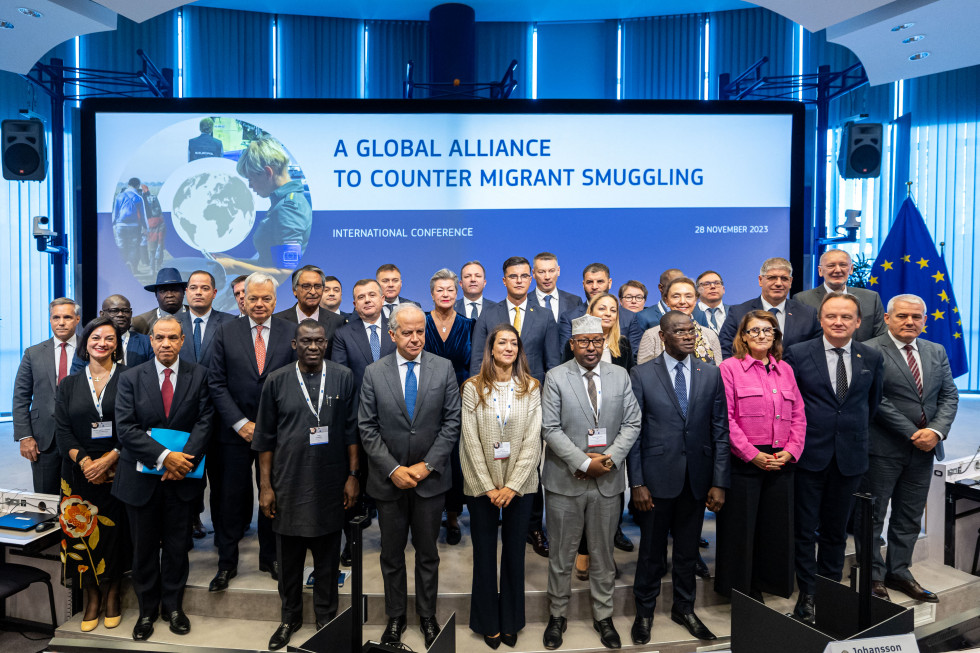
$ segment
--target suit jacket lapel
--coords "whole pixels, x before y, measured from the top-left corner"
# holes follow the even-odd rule
[[[43,343],[41,350],[41,355],[43,362],[41,373],[47,377],[53,397],[56,396],[57,386],[57,375],[52,363],[55,347],[53,337]],[[71,362],[69,360],[69,368]]]
[[[864,360],[860,353],[855,350],[854,343],[852,339],[851,348],[851,378],[848,387],[848,391],[845,395],[845,402],[861,372],[864,370]]]
[[[390,391],[401,410],[407,423],[413,422],[409,417],[403,391],[401,386],[400,373],[396,357],[385,357],[385,371],[384,375]],[[415,403],[418,407],[418,396]]]
[[[684,416],[677,398],[676,393],[667,368],[666,354],[663,354],[655,359],[654,372],[662,383],[665,389],[665,393],[672,403],[679,415]]]
[[[897,348],[889,338],[884,347],[885,354],[890,357],[902,373],[914,394],[918,394],[918,389],[915,383],[911,370],[908,365],[905,353]],[[920,359],[922,359],[922,353],[920,350]],[[928,377],[922,376],[923,380]],[[921,369],[920,374],[924,371]]]
[[[149,398],[149,403],[160,419],[166,422],[168,417],[165,414],[159,382],[157,378],[155,364],[147,365],[142,372],[141,382],[143,386],[145,395]],[[173,402],[171,407],[173,411]]]
[[[939,380],[934,370],[934,362],[931,356],[928,355],[928,351],[919,346],[920,373],[920,377],[923,387],[923,397],[926,393],[927,385]],[[918,394],[918,390],[915,386],[913,377],[913,386]],[[908,368],[907,361],[905,363],[906,370]],[[911,378],[911,370],[909,370],[909,375]],[[921,341],[916,344],[921,345]]]
[[[429,387],[433,383],[434,377],[431,365],[434,356],[423,351],[417,360],[421,364],[415,368],[418,369],[425,366],[424,375],[419,372],[416,372],[417,378],[421,376],[421,381],[418,386],[414,412],[412,422],[413,422],[420,412],[419,407],[423,404],[425,396]],[[406,406],[406,415],[407,413],[407,404]]]
[[[568,376],[568,381],[587,419],[585,423],[595,424],[595,414],[593,410],[592,405],[587,393],[585,383],[578,367],[577,363],[569,365],[566,369]]]
[[[811,341],[815,343],[810,349],[811,363],[817,370],[832,395],[835,395],[833,388],[833,384],[831,380],[822,337]],[[852,379],[853,377],[853,366],[852,368]]]
[[[241,344],[243,348],[245,358],[248,359],[251,367],[256,376],[260,376],[259,375],[254,348],[254,342],[252,335],[250,318],[244,316],[239,322],[239,327],[242,338]]]
[[[201,354],[208,349],[214,337],[215,333],[220,326],[221,323],[217,317],[217,312],[212,310],[212,314],[210,317],[202,339],[201,350]]]
[[[189,365],[185,360],[178,363],[177,375],[171,407],[170,416],[168,416],[168,420],[174,416],[178,407],[182,403],[187,392],[187,388],[189,383],[189,377],[191,373]],[[161,395],[161,409],[162,407],[162,393]]]
[[[365,323],[359,318],[351,322],[353,331],[352,338],[364,359],[370,364],[373,360],[371,352]]]

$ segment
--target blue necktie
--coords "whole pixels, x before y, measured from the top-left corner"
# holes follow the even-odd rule
[[[545,295],[544,298],[545,303],[545,307],[549,312],[550,315],[554,318],[554,314],[551,307],[551,302],[554,298],[550,295]]]
[[[709,318],[709,324],[712,329],[717,332],[718,330],[718,326],[716,318],[716,315],[720,308],[714,307],[716,308],[708,308]]]
[[[373,361],[379,360],[381,347],[378,332],[378,325],[370,325],[369,327],[371,331],[370,341],[370,345]]]
[[[202,342],[201,330],[202,318],[197,317],[194,319],[193,342],[195,359],[195,363],[200,360],[200,353]]]
[[[470,313],[469,318],[475,320],[478,318],[478,311],[476,302],[470,302],[471,309]]]
[[[405,380],[405,401],[410,421],[414,418],[414,411],[417,394],[417,378],[414,371],[415,362],[407,362],[407,372]]]
[[[675,369],[674,389],[681,409],[682,414],[686,419],[688,407],[688,400],[686,382],[683,363],[677,362]]]
[[[778,317],[778,315],[780,311],[779,309],[775,307],[771,307],[771,308],[767,310],[773,315]]]

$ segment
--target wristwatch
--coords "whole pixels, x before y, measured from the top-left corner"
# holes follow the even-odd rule
[[[349,476],[354,478],[358,480],[360,479],[360,471],[358,470],[350,470],[349,472]]]
[[[435,468],[427,462],[423,460],[423,463],[428,472],[432,472],[436,469]]]

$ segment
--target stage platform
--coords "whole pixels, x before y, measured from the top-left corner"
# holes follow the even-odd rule
[[[172,644],[188,651],[198,647],[245,651],[264,650],[281,617],[276,582],[267,574],[258,572],[258,551],[253,529],[243,542],[239,572],[226,592],[213,594],[206,589],[216,570],[217,554],[211,535],[195,542],[184,606],[193,627],[190,635],[182,637],[172,634],[164,622],[157,622],[152,642]],[[670,621],[671,587],[669,574],[664,580],[662,599],[656,611],[651,643],[637,648],[630,644],[629,633],[635,612],[631,588],[637,553],[614,552],[621,574],[614,593],[615,623],[626,650],[663,653],[691,653],[695,651],[727,650],[730,645],[730,604],[714,592],[712,582],[699,580],[696,612],[720,640],[706,643],[690,637],[686,630]],[[468,519],[465,513],[461,518],[464,539],[458,546],[447,545],[441,532],[438,619],[442,624],[456,611],[457,651],[491,650],[468,627],[472,574]],[[971,610],[980,603],[980,578],[938,564],[919,560],[912,569],[917,579],[926,587],[938,593],[941,599],[939,605],[919,604],[916,608],[916,626],[926,626]],[[537,556],[529,545],[526,550],[526,628],[522,631],[515,651],[543,651],[542,636],[548,618],[547,581],[547,559]],[[385,621],[382,580],[378,563],[379,533],[376,523],[364,532],[364,591],[369,605],[364,638],[379,640]],[[569,625],[561,650],[582,652],[605,651],[592,627],[588,582],[572,579],[573,595],[569,608]],[[130,633],[139,613],[132,590],[126,593],[123,622],[112,631],[101,626],[89,633],[79,632],[80,613],[58,629],[53,645],[62,640],[91,643],[94,650],[108,638],[133,644]],[[410,625],[402,640],[414,651],[425,650],[412,606],[407,614]],[[291,643],[297,645],[313,634],[312,593],[305,593],[305,627],[295,634]],[[714,569],[714,519],[705,520],[704,534],[710,545],[701,551],[710,569]],[[767,604],[780,611],[791,611],[796,600],[766,596]],[[624,531],[638,546],[639,530],[627,516],[623,524]],[[341,610],[350,604],[350,581],[340,591]],[[916,602],[896,592],[892,592],[892,599],[910,607]],[[409,570],[413,564],[413,551],[410,543],[406,555]],[[408,574],[410,601],[413,590],[413,574]]]

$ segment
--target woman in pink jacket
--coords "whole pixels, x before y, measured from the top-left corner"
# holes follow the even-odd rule
[[[794,588],[793,468],[803,449],[806,426],[803,403],[792,369],[782,359],[781,335],[776,317],[767,311],[755,310],[744,316],[733,344],[734,356],[719,365],[727,396],[731,450],[731,488],[727,491],[725,505],[718,516],[718,557],[714,589],[727,597],[735,589],[762,602],[762,591],[789,598]]]

